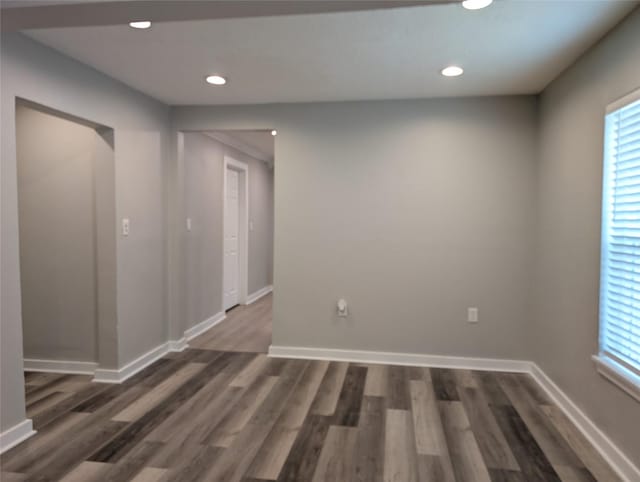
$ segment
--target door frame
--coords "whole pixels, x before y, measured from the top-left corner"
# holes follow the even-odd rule
[[[227,187],[227,169],[231,169],[240,173],[239,186],[239,216],[238,233],[239,237],[238,244],[239,271],[238,276],[238,304],[246,305],[248,297],[248,250],[249,228],[249,201],[248,164],[237,160],[229,156],[225,155],[223,165],[223,189],[222,198],[223,214],[222,259],[222,311],[225,311],[224,301],[225,281],[225,255],[224,251],[225,231],[225,222]]]

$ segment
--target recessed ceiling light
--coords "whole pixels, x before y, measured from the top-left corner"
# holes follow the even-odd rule
[[[484,8],[490,5],[493,1],[494,0],[465,0],[462,2],[462,6],[467,9],[472,10],[476,10]]]
[[[276,131],[275,129],[271,131],[271,135],[274,136],[278,135],[277,134],[277,129]]]
[[[210,84],[217,85],[222,85],[226,84],[227,80],[223,77],[219,75],[210,75],[206,77],[206,82]]]
[[[136,29],[147,29],[151,27],[151,22],[149,21],[135,21],[129,23],[129,26]]]
[[[441,74],[444,76],[449,77],[456,77],[462,75],[464,71],[461,67],[455,66],[448,66],[441,70]]]

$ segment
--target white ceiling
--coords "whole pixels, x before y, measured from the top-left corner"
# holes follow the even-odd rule
[[[498,1],[484,10],[469,11],[456,4],[435,5],[355,12],[155,23],[149,31],[136,31],[124,25],[28,30],[28,35],[168,104],[233,104],[520,94],[537,93],[636,6],[636,2],[604,0]],[[466,74],[459,78],[443,78],[438,70],[451,63],[463,66]],[[227,86],[215,87],[203,83],[208,73],[218,73],[229,78]]]
[[[274,157],[274,137],[272,136],[270,131],[254,130],[227,130],[223,131],[214,131],[213,133],[220,133],[225,134],[239,142],[238,146],[247,146],[252,150],[258,151],[261,155],[260,158],[272,160]]]

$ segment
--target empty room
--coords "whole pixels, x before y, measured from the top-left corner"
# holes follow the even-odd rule
[[[145,0],[0,0],[1,215],[0,386],[0,481],[99,481],[500,482],[559,481],[640,482],[640,2],[628,0]]]

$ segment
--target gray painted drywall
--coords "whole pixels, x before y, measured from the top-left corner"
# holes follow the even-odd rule
[[[249,295],[263,288],[273,284],[273,235],[274,231],[273,216],[274,212],[273,183],[274,175],[273,168],[269,168],[264,162],[238,152],[234,154],[233,149],[229,149],[229,155],[247,163],[249,167],[249,219],[253,226],[249,233],[249,241],[248,291]]]
[[[540,159],[538,175],[538,220],[536,250],[535,319],[527,328],[536,362],[572,399],[636,464],[640,464],[640,404],[597,373],[591,358],[598,350],[598,318],[604,114],[607,105],[640,86],[640,10],[636,10],[631,16],[548,87],[541,96],[540,123]]]
[[[97,362],[97,265],[94,166],[95,144],[99,140],[97,132],[91,127],[19,104],[16,111],[20,256],[24,357],[34,359],[82,361]]]
[[[224,157],[229,156],[248,165],[249,177],[249,217],[255,227],[249,234],[248,293],[252,293],[271,284],[273,217],[273,172],[266,164],[201,133],[189,132],[184,134],[183,146],[185,173],[185,213],[183,219],[192,218],[192,230],[188,232],[182,227],[186,252],[186,329],[191,327],[222,311],[222,242],[223,208],[222,202]]]
[[[638,86],[640,49],[638,45],[638,11],[549,87],[543,95],[539,126],[536,98],[527,97],[320,104],[173,108],[174,130],[277,129],[274,339],[274,344],[493,357],[533,358],[633,460],[638,460],[638,435],[630,421],[638,419],[638,404],[596,374],[589,358],[596,350],[603,106]],[[118,339],[124,340],[115,367],[165,340],[162,316],[164,251],[162,209],[171,214],[169,233],[184,233],[186,166],[173,161],[167,168],[169,183],[163,205],[163,152],[167,115],[164,107],[87,68],[18,35],[2,35],[2,304],[1,308],[2,430],[24,419],[17,224],[14,100],[18,95],[115,128],[117,215],[132,218],[132,235],[126,241],[118,237]],[[185,235],[172,235],[167,255],[173,288],[182,284],[181,257],[185,250]],[[181,335],[184,321],[173,323],[181,305],[181,290],[171,288],[166,299],[172,314],[169,336]],[[341,295],[350,302],[351,317],[343,321],[334,316],[334,302]],[[466,306],[480,307],[480,324],[470,326],[464,322]],[[171,156],[185,147],[177,140]]]
[[[524,326],[528,321],[527,300],[532,247],[536,125],[536,103],[533,97],[429,100],[315,104],[173,108],[173,123],[176,130],[255,129],[277,128],[275,174],[274,345],[285,345],[492,357],[521,357],[525,345]],[[335,317],[335,302],[344,296],[352,309],[347,320]],[[480,307],[480,323],[472,325],[465,322],[467,306]]]
[[[131,218],[131,235],[126,238],[117,236],[117,333],[107,333],[101,353],[111,347],[112,357],[100,361],[103,368],[114,368],[123,365],[167,340],[165,312],[166,206],[165,159],[169,125],[169,108],[91,69],[21,35],[3,32],[1,44],[1,197],[1,279],[0,362],[2,366],[0,390],[0,429],[5,430],[25,419],[19,257],[16,155],[15,107],[16,97],[23,98],[114,129],[116,218]],[[106,278],[115,278],[107,273]]]

